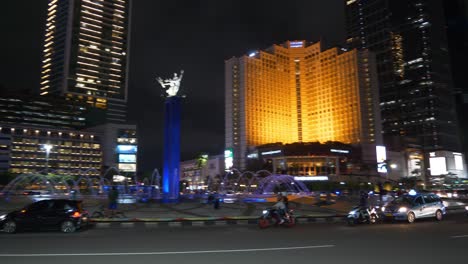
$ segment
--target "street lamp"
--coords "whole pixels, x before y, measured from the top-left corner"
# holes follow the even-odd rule
[[[43,148],[46,152],[46,161],[45,170],[47,174],[48,172],[48,164],[49,156],[50,152],[53,147],[51,144],[45,144],[44,143]]]

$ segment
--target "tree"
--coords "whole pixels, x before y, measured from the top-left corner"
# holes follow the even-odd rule
[[[16,177],[18,175],[7,171],[8,172],[0,172],[0,185],[6,185]]]

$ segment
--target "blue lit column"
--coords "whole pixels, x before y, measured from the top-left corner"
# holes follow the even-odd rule
[[[171,96],[166,98],[165,102],[164,137],[163,171],[163,183],[162,181],[163,188],[164,202],[174,202],[178,200],[179,196],[179,174],[180,152],[180,115],[181,107],[180,103],[181,99],[179,96]]]

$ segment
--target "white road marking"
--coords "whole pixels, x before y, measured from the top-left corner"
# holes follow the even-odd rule
[[[451,236],[451,238],[464,238],[468,237],[468,235],[461,235],[457,236]]]
[[[157,252],[131,252],[123,253],[125,252],[111,253],[79,253],[57,254],[0,254],[0,257],[51,257],[74,256],[123,256],[146,255],[168,255],[191,254],[207,254],[226,253],[249,252],[267,251],[286,250],[299,250],[303,249],[326,248],[335,247],[335,245],[318,245],[314,246],[306,246],[290,247],[268,248],[237,249],[223,250],[213,250],[191,251],[179,251]]]

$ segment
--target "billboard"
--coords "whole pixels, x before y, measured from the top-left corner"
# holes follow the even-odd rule
[[[137,146],[135,145],[117,145],[117,153],[132,154],[138,153],[137,152]]]
[[[121,171],[128,172],[136,172],[136,164],[134,163],[119,163],[118,165],[118,169]]]
[[[134,154],[119,154],[119,162],[122,163],[136,163],[136,155]]]
[[[386,147],[384,146],[376,146],[376,151],[377,167],[377,171],[381,173],[387,173],[387,169],[385,161],[387,160],[386,153]]]
[[[452,153],[454,154],[455,170],[464,170],[463,162],[463,158],[461,154],[462,153]]]
[[[233,166],[233,149],[231,148],[227,148],[229,149],[225,149],[224,153],[225,163],[225,170],[228,170],[232,168]]]
[[[446,158],[444,157],[430,157],[429,161],[430,165],[430,170],[431,176],[435,176],[440,175],[447,174]]]

